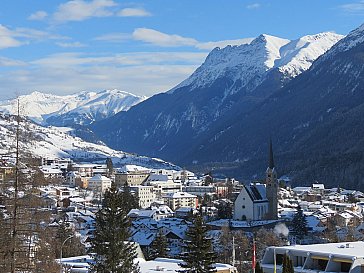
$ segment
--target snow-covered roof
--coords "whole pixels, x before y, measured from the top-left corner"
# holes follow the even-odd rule
[[[60,169],[56,168],[52,168],[42,167],[41,171],[45,174],[61,174],[63,173]]]
[[[143,273],[167,272],[171,273],[175,273],[180,272],[183,268],[178,265],[184,261],[177,259],[162,258],[158,258],[156,259],[151,261],[139,262],[140,272]],[[226,270],[232,270],[233,266],[226,264],[216,263],[215,265],[217,270],[221,271]]]
[[[141,166],[135,165],[129,164],[131,165],[125,165],[119,169],[118,168],[118,172],[124,173],[135,172],[150,172],[151,170],[147,168]]]
[[[296,250],[303,251],[307,253],[313,253],[329,255],[333,255],[344,256],[352,258],[354,257],[359,258],[364,258],[364,241],[355,241],[357,242],[334,243],[319,244],[303,245],[299,245],[279,247],[269,247],[272,248],[286,250]],[[346,247],[348,243],[348,247]]]
[[[342,212],[338,214],[340,216],[346,219],[350,219],[354,217],[354,216],[346,212]]]
[[[79,197],[72,197],[70,198],[69,198],[71,202],[80,203],[87,201],[83,198]]]
[[[307,192],[311,190],[311,187],[296,187],[292,189],[294,192]]]
[[[156,232],[149,232],[142,230],[137,232],[132,235],[132,241],[138,242],[141,246],[149,246],[154,240],[156,236]]]
[[[128,214],[128,216],[135,216],[133,215],[140,217],[153,217],[153,216],[156,212],[156,210],[144,209],[132,209]]]
[[[183,268],[179,266],[183,261],[178,259],[162,258],[156,258],[155,260],[147,261],[142,258],[138,258],[133,261],[138,264],[140,269],[140,273],[148,273],[163,272],[176,273],[180,272]],[[72,272],[88,272],[89,267],[92,262],[92,257],[88,255],[72,257],[62,258],[62,263],[75,268],[72,268]],[[215,266],[218,271],[228,272],[233,270],[233,266],[226,264],[216,263]],[[59,258],[55,261],[59,262]]]
[[[244,184],[244,188],[253,202],[256,201],[261,201],[266,200],[267,202],[266,194],[266,190],[265,185],[257,183],[253,183],[255,184],[245,185]]]
[[[193,195],[186,192],[174,192],[176,193],[170,192],[172,193],[168,193],[164,196],[166,197],[175,199],[180,198],[196,198],[196,195]]]
[[[317,184],[312,184],[312,189],[315,189],[324,190],[325,188],[324,184],[320,184],[316,183]]]
[[[90,182],[101,182],[99,181],[111,182],[111,180],[110,179],[106,177],[101,175],[102,174],[97,174],[95,175],[88,180]]]

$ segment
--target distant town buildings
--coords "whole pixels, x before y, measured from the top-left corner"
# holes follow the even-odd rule
[[[168,193],[163,196],[163,199],[166,205],[170,207],[172,210],[176,210],[182,207],[186,207],[195,208],[198,206],[198,201],[197,196],[190,194],[186,192],[178,192],[174,193]]]
[[[88,180],[88,186],[87,188],[93,191],[105,193],[104,192],[111,187],[111,179],[101,175],[102,174],[97,174],[95,175],[89,179]]]

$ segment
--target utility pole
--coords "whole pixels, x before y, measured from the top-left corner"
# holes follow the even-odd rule
[[[255,237],[253,233],[253,248],[252,263],[252,269],[253,273],[255,273],[256,263],[256,252]]]
[[[236,260],[235,255],[235,241],[234,241],[235,239],[233,235],[232,240],[232,265],[235,266],[235,258]]]

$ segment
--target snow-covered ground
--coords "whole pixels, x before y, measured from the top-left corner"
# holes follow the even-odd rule
[[[43,127],[26,120],[22,120],[20,127],[20,147],[22,152],[27,152],[37,157],[50,158],[70,158],[77,161],[103,161],[109,157],[113,159],[114,164],[135,164],[140,166],[173,169],[180,169],[176,166],[160,159],[146,157],[114,150],[106,146],[87,142],[77,137],[71,136],[68,132],[70,128],[47,127]],[[15,150],[15,139],[16,124],[15,117],[2,114],[0,114],[0,153],[4,155],[14,154]]]

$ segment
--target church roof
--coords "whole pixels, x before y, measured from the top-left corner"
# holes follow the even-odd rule
[[[267,200],[266,195],[266,189],[264,185],[260,184],[251,184],[253,185],[245,186],[244,186],[248,194],[252,201],[265,201]]]

